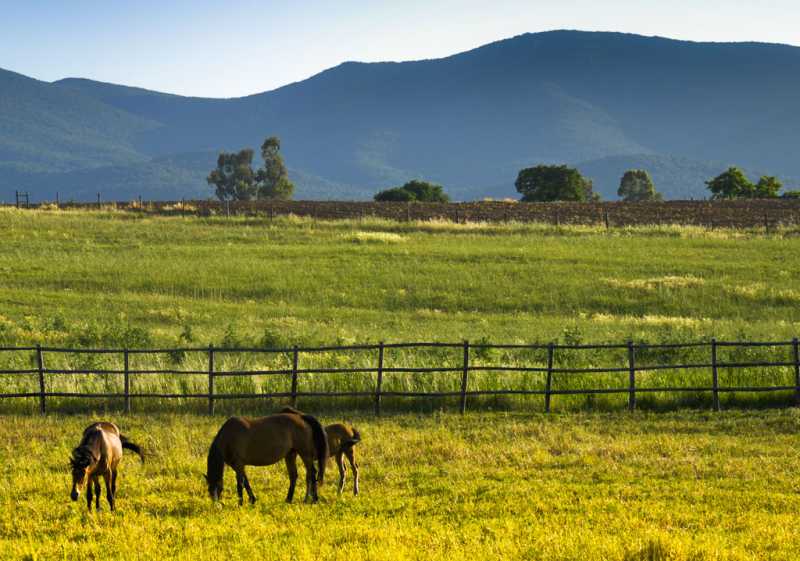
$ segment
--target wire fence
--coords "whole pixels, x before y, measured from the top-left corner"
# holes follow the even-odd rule
[[[711,394],[713,410],[720,410],[720,395],[726,392],[792,392],[794,404],[800,405],[800,356],[798,338],[789,341],[753,342],[709,341],[705,342],[653,344],[628,342],[620,344],[487,344],[428,342],[280,348],[224,348],[206,347],[159,349],[79,349],[36,346],[26,347],[0,347],[0,356],[10,353],[27,355],[31,368],[0,368],[0,376],[25,377],[35,382],[36,391],[10,391],[0,385],[0,399],[36,399],[42,414],[47,412],[49,398],[83,398],[122,400],[125,412],[130,412],[134,400],[161,399],[206,400],[208,414],[214,414],[216,403],[222,400],[261,399],[288,399],[294,405],[299,398],[351,397],[373,400],[375,414],[380,415],[385,398],[458,398],[460,412],[465,413],[470,397],[487,396],[541,396],[545,412],[550,412],[553,396],[571,395],[626,394],[628,409],[635,410],[638,395],[657,393],[691,393]],[[154,375],[169,377],[198,376],[207,381],[207,391],[158,392],[133,390],[135,380]],[[102,392],[76,391],[53,391],[54,378],[65,375],[122,377],[121,391]],[[386,381],[400,373],[419,375],[444,375],[453,388],[447,391],[411,391],[387,388]],[[132,368],[131,358],[157,355],[182,356],[199,353],[205,368]],[[240,392],[221,391],[217,386],[223,379],[269,376],[279,380],[284,391]],[[473,378],[481,373],[537,375],[542,382],[522,387],[472,387]],[[47,367],[54,358],[63,356],[112,355],[121,359],[119,368],[93,366],[65,368]],[[220,357],[255,356],[284,355],[287,367],[260,369],[222,367]],[[720,373],[745,369],[749,372],[781,369],[784,374],[769,384],[758,384],[748,376],[737,384],[721,384]],[[331,374],[346,375],[344,385],[332,390],[300,390],[298,381]],[[441,349],[456,354],[460,360],[434,366],[411,366],[416,355],[431,349]],[[538,353],[535,359],[513,363],[493,363],[492,352],[522,351]],[[307,359],[322,353],[334,357],[333,364],[351,361],[356,354],[362,355],[357,365],[301,367]],[[581,387],[570,387],[569,379],[579,374],[597,382],[599,375],[614,375],[619,383],[608,387],[590,383]],[[679,372],[691,384],[656,384],[645,375],[667,371]],[[720,358],[721,349],[767,349],[769,357]],[[612,365],[582,362],[580,354],[595,351],[610,353]],[[406,363],[387,364],[386,353],[401,351]],[[652,357],[695,357],[689,362],[653,362]],[[368,388],[356,387],[349,383],[354,376],[369,376]]]

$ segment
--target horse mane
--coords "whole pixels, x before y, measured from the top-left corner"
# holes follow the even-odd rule
[[[73,449],[70,460],[70,464],[73,469],[84,469],[90,466],[92,462],[95,458],[87,443],[84,443]]]
[[[209,451],[207,459],[207,471],[206,476],[210,489],[212,485],[218,486],[220,494],[223,489],[223,475],[225,464],[223,454],[218,442],[219,436],[219,432],[212,442]]]

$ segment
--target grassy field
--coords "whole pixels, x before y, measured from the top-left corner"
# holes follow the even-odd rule
[[[21,211],[1,209],[0,220],[0,345],[133,346],[277,346],[420,340],[522,343],[529,342],[684,342],[716,338],[787,340],[800,334],[800,236],[793,230],[764,233],[679,227],[614,229],[517,224],[397,223],[371,220],[327,222],[299,219],[145,217],[129,213]],[[387,380],[387,390],[454,389],[459,385],[455,376],[396,375]],[[790,368],[767,372],[761,370],[722,372],[722,385],[793,382]],[[119,377],[52,377],[48,387],[65,391],[78,387],[102,391],[119,390]],[[387,365],[459,365],[459,350],[413,355],[398,353],[387,356]],[[205,379],[166,380],[152,377],[135,382],[139,391],[202,391]],[[542,378],[489,375],[473,376],[473,389],[542,386]],[[120,368],[121,357],[48,357],[49,367]],[[559,356],[559,365],[624,365],[625,353],[567,354]],[[239,392],[286,389],[283,379],[230,379],[221,384],[220,391]],[[372,388],[372,376],[304,380],[301,389]],[[139,359],[139,367],[205,368],[206,357],[189,355]],[[544,354],[499,353],[476,357],[477,362],[542,365]],[[707,371],[693,377],[663,372],[642,381],[651,385],[708,384]],[[376,357],[320,355],[304,366],[374,365]],[[575,376],[558,380],[558,388],[620,385],[621,377]],[[788,349],[732,351],[719,360],[789,359]],[[268,362],[222,357],[218,368],[273,368],[287,365],[288,357],[279,356]],[[31,353],[2,353],[0,366],[30,368]],[[623,398],[561,399],[558,403],[596,406],[624,404]],[[5,377],[0,382],[8,389],[35,389],[35,381]],[[652,361],[708,360],[703,356],[652,356]],[[491,405],[501,408],[517,404],[513,400],[495,400]]]
[[[90,416],[4,416],[0,422],[0,559],[347,559],[501,559],[667,561],[797,559],[800,506],[800,416],[796,409],[714,415],[699,412],[542,415],[491,413],[459,415],[435,414],[420,418],[402,415],[375,420],[370,417],[351,417],[365,437],[357,449],[362,473],[360,497],[335,494],[335,467],[330,466],[319,505],[283,504],[288,482],[283,465],[249,469],[258,502],[255,506],[236,507],[235,483],[228,469],[222,506],[212,506],[202,482],[208,445],[223,418],[170,414],[116,418],[123,431],[152,454],[142,467],[135,456],[126,457],[121,470],[117,513],[87,514],[84,502],[69,501],[70,478],[66,460]],[[326,415],[324,422],[342,419]]]
[[[238,509],[229,472],[223,506],[212,506],[202,481],[208,444],[227,412],[266,413],[279,407],[277,401],[219,403],[217,418],[197,414],[205,403],[134,400],[134,416],[119,415],[120,402],[51,399],[49,416],[34,415],[36,400],[0,401],[0,559],[452,559],[509,559],[659,561],[795,559],[800,530],[800,416],[797,409],[759,407],[787,403],[790,395],[725,394],[722,414],[683,409],[684,405],[708,407],[708,397],[688,394],[681,399],[657,393],[639,397],[640,412],[624,412],[626,396],[556,397],[552,415],[542,415],[542,398],[470,399],[467,416],[453,415],[454,402],[386,400],[384,417],[372,418],[370,400],[300,401],[327,422],[347,418],[361,429],[362,496],[337,496],[330,482],[323,487],[321,505],[283,504],[287,483],[283,466],[250,470],[259,503]],[[412,341],[535,342],[685,342],[711,338],[787,340],[800,334],[800,235],[788,229],[770,234],[671,227],[604,230],[599,228],[471,224],[155,217],[109,212],[31,212],[0,209],[0,346],[36,344],[79,347],[274,346]],[[113,419],[151,454],[145,466],[128,457],[122,470],[117,513],[86,514],[85,503],[70,503],[67,458],[86,423],[97,417]],[[65,391],[120,391],[120,376],[48,376],[48,388]],[[205,392],[205,377],[138,376],[133,391]],[[458,376],[398,374],[386,378],[385,390],[437,390],[458,387]],[[437,350],[414,354],[397,351],[387,354],[387,366],[457,366],[461,352]],[[791,383],[791,369],[720,371],[722,385]],[[133,357],[132,368],[204,369],[206,358],[201,354]],[[340,375],[302,378],[300,390],[372,389],[374,378]],[[542,387],[542,376],[474,373],[470,388]],[[47,355],[47,366],[89,369],[120,368],[120,356]],[[532,351],[475,352],[472,364],[542,365],[544,354]],[[286,391],[285,378],[219,379],[219,392]],[[372,354],[322,354],[304,357],[301,366],[374,366]],[[553,381],[556,389],[624,385],[625,375],[566,375]],[[562,353],[559,366],[624,364],[624,352]],[[218,369],[287,367],[287,355],[270,358],[219,357]],[[640,385],[709,383],[710,372],[691,374],[641,373]],[[652,363],[708,360],[702,349],[682,354],[650,350],[637,359]],[[724,349],[719,360],[751,361],[777,357],[775,349]],[[0,368],[31,368],[35,363],[31,353],[0,353]],[[39,389],[34,378],[0,376],[1,391]]]

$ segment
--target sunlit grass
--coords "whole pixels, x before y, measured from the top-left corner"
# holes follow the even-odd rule
[[[85,502],[69,502],[68,454],[91,417],[0,417],[0,557],[9,559],[106,558],[135,559],[424,559],[660,560],[794,560],[800,535],[797,473],[800,468],[800,419],[795,409],[757,412],[628,414],[489,414],[405,416],[382,418],[349,416],[365,437],[357,449],[361,468],[361,496],[335,495],[336,467],[330,466],[320,505],[283,504],[288,482],[283,465],[248,470],[259,501],[254,507],[236,507],[234,477],[228,470],[222,506],[212,506],[202,482],[207,446],[224,417],[158,415],[115,418],[125,434],[143,445],[150,456],[143,466],[131,455],[122,464],[116,513],[86,514]],[[323,415],[323,423],[342,419],[341,415]]]

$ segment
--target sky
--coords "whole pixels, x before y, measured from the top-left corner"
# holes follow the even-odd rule
[[[308,77],[346,61],[403,61],[447,56],[522,33],[562,29],[618,31],[700,41],[759,41],[800,45],[800,0],[259,0],[129,0],[0,0],[0,67],[49,82],[66,77],[81,77],[184,95],[211,97],[236,97],[270,90]]]

